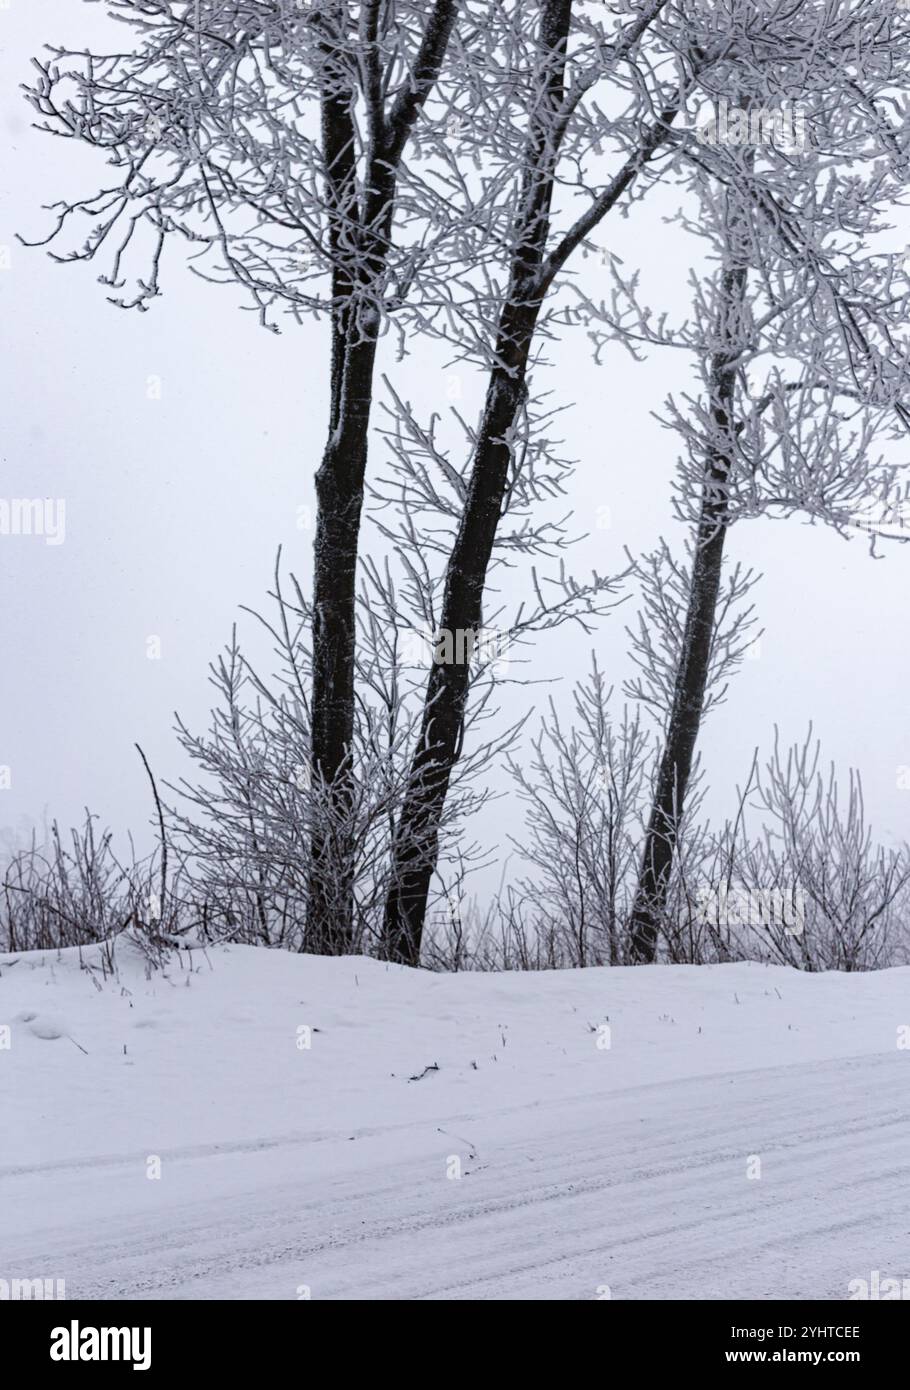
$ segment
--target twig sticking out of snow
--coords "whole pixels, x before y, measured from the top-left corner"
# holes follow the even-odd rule
[[[421,1073],[412,1076],[408,1078],[409,1082],[418,1081],[420,1080],[430,1072],[438,1072],[440,1069],[438,1064],[434,1063],[425,1067]]]

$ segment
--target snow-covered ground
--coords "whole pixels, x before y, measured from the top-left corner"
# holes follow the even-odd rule
[[[235,947],[182,953],[165,971],[149,973],[137,952],[120,942],[114,978],[102,972],[100,950],[0,957],[0,1073],[0,1278],[64,1278],[68,1297],[111,1298],[847,1298],[850,1280],[910,1275],[910,968],[865,975],[811,975],[753,964],[494,975],[433,975],[358,958],[326,959]]]

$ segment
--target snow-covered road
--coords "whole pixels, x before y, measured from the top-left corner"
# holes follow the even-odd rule
[[[417,1082],[402,1080],[398,1113],[377,1085],[372,1104],[338,1082],[337,1102],[327,1095],[323,1113],[342,1124],[301,1126],[298,1107],[282,1129],[278,1091],[271,1129],[214,1140],[131,1149],[122,1145],[122,1124],[102,1133],[103,1113],[87,1103],[80,1144],[45,1153],[25,1145],[19,1162],[0,1164],[0,1275],[65,1278],[67,1297],[337,1299],[847,1298],[851,1280],[910,1275],[910,1053],[894,1045],[849,1055],[850,1035],[864,1048],[879,1014],[893,1039],[896,999],[908,996],[909,971],[859,978],[852,994],[840,980],[741,966],[711,971],[717,999],[692,993],[682,970],[589,972],[563,977],[570,992],[590,991],[598,974],[619,1018],[639,983],[639,1009],[658,1025],[682,1026],[690,1009],[701,1018],[695,1038],[717,1034],[717,1048],[699,1054],[718,1069],[691,1076],[662,1048],[647,1058],[644,1032],[625,1076],[620,1065],[604,1085],[584,1065],[540,1066],[539,1085],[517,1074],[471,1099],[471,1077],[484,1069],[472,1059],[455,1085],[453,1058]],[[501,1038],[527,1009],[551,1020],[551,1044],[558,1049],[553,977],[515,977],[513,1009],[509,1014],[509,981],[443,981],[446,991],[465,995],[465,1052],[480,1053],[472,1032],[491,998]],[[810,1034],[792,1047],[804,1058],[779,1061],[771,1013],[763,1018],[772,1065],[754,1066],[741,1046],[758,1000],[795,993],[808,1002],[814,992],[815,1011],[802,1002],[784,1031]],[[87,1065],[77,1049],[63,1052],[65,1037],[53,1043],[65,1072],[49,1104],[66,1105],[66,1078]],[[200,1090],[197,1076],[188,1097],[216,1133],[219,1099]],[[656,1012],[646,994],[661,975],[660,987],[681,1005],[676,1019]],[[730,994],[743,1026],[724,1043],[721,1002]],[[831,1015],[832,991],[843,1002],[840,1032]],[[195,1077],[192,1048],[182,1052],[187,1078]],[[636,1083],[633,1075],[663,1070],[674,1074]],[[817,1057],[827,1031],[834,1057]],[[411,1017],[417,1039],[426,1020]],[[297,958],[290,969],[313,969]]]
[[[910,1117],[904,1065],[895,1057],[787,1067],[640,1087],[608,1097],[573,1098],[511,1113],[501,1121],[455,1117],[448,1135],[430,1127],[322,1141],[317,1161],[306,1142],[180,1157],[161,1156],[166,1177],[154,1185],[137,1177],[137,1161],[11,1177],[2,1184],[3,1201],[17,1210],[3,1252],[8,1268],[65,1276],[69,1297],[175,1297],[312,1298],[593,1298],[611,1293],[614,1298],[846,1298],[849,1282],[876,1269],[901,1277],[910,1270]],[[454,1157],[463,1164],[462,1177],[449,1177]]]

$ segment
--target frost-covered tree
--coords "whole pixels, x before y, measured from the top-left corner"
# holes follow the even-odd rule
[[[664,0],[617,6],[614,15],[568,0],[540,0],[540,4],[516,10],[512,39],[504,53],[491,49],[481,83],[490,90],[510,89],[510,104],[486,130],[484,162],[513,169],[511,197],[497,201],[491,235],[499,260],[486,268],[483,290],[454,278],[449,297],[454,306],[467,298],[475,307],[471,337],[452,331],[449,318],[442,329],[465,358],[481,365],[486,374],[485,402],[479,424],[469,431],[470,457],[464,472],[435,457],[457,500],[455,524],[445,559],[438,623],[442,633],[477,633],[482,629],[485,591],[501,522],[523,485],[529,459],[540,462],[533,436],[541,422],[531,388],[531,375],[560,320],[558,288],[574,253],[592,249],[592,237],[607,215],[636,197],[643,179],[672,144],[675,122],[713,54],[698,51],[681,58],[658,27],[663,15],[672,33],[678,30],[681,14]],[[451,778],[463,747],[465,717],[471,683],[469,659],[434,662],[428,677],[421,725],[412,760],[408,791],[396,829],[391,888],[386,909],[385,950],[391,958],[416,964],[438,849],[439,827]],[[406,505],[427,503],[420,466],[401,485]],[[514,543],[528,549],[527,533]],[[612,171],[604,178],[605,163],[612,158]]]
[[[330,411],[326,443],[316,476],[310,746],[313,777],[326,791],[328,820],[341,825],[356,800],[352,767],[356,570],[375,364],[380,340],[394,322],[401,349],[460,253],[464,184],[453,158],[447,111],[472,43],[485,38],[482,6],[440,0],[106,0],[125,40],[103,54],[52,47],[28,93],[46,131],[95,146],[114,170],[95,194],[57,205],[49,242],[57,259],[98,261],[115,304],[145,310],[162,289],[162,261],[170,243],[182,240],[198,275],[243,287],[261,323],[277,332],[282,318],[316,314],[330,323]],[[310,849],[310,936],[332,951],[350,942],[353,897],[349,846],[321,841],[317,827]],[[449,53],[448,96],[437,89]],[[481,187],[467,204],[472,214],[487,192]],[[334,884],[330,902],[320,886],[329,877]],[[464,33],[452,39],[460,9]]]
[[[717,268],[712,275],[692,275],[694,302],[690,319],[676,331],[640,303],[635,277],[625,282],[616,267],[613,306],[602,314],[626,343],[670,345],[696,354],[700,393],[669,401],[664,422],[683,443],[676,490],[676,511],[693,529],[682,603],[653,602],[636,638],[636,656],[644,674],[635,689],[658,713],[664,734],[630,926],[634,953],[649,961],[655,953],[716,648],[722,568],[729,529],[743,518],[799,514],[847,533],[876,512],[883,522],[906,494],[882,450],[889,439],[905,437],[910,417],[910,339],[907,329],[910,281],[898,255],[875,249],[906,186],[907,166],[902,132],[886,120],[896,60],[910,58],[905,27],[886,62],[873,59],[856,74],[847,55],[804,76],[806,143],[752,138],[754,111],[772,108],[783,94],[763,73],[737,67],[730,75],[742,138],[712,139],[694,152],[689,182],[698,212],[680,218],[701,241],[709,241]]]

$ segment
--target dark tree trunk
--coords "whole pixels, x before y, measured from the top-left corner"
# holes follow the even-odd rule
[[[481,626],[484,586],[507,480],[510,453],[502,438],[516,417],[524,389],[530,328],[520,362],[513,375],[497,370],[490,386],[465,510],[449,563],[441,618],[441,631],[452,634],[453,661],[435,663],[430,672],[418,744],[410,769],[407,795],[396,830],[392,866],[393,881],[387,898],[383,934],[387,958],[417,965],[430,884],[437,860],[439,830],[452,771],[459,755],[470,676],[471,640],[458,640],[458,634],[475,634]]]
[[[543,295],[542,278],[550,221],[550,210],[558,151],[555,144],[556,114],[564,92],[565,57],[573,0],[542,0],[539,49],[545,70],[542,98],[531,119],[509,287],[500,319],[496,348],[497,365],[491,373],[461,523],[447,565],[440,631],[452,635],[452,662],[435,661],[429,677],[418,743],[411,765],[405,802],[396,829],[392,857],[392,881],[387,900],[382,934],[387,958],[414,965],[418,963],[429,888],[437,860],[440,826],[452,771],[460,753],[470,675],[471,639],[481,626],[484,587],[507,486],[511,453],[505,438],[515,423],[525,396],[529,356]]]
[[[326,796],[312,833],[310,851],[307,941],[311,949],[337,954],[351,947],[353,936],[353,868],[345,838],[353,796],[350,755],[353,736],[356,599],[356,575],[376,346],[375,338],[356,345],[346,355],[340,416],[328,442],[316,479],[318,507],[314,552],[312,651],[312,761],[317,784],[325,787]]]
[[[704,703],[726,532],[720,517],[712,532],[704,519],[699,527],[683,641],[683,654],[676,675],[673,704],[659,766],[631,920],[630,940],[633,956],[642,961],[654,961],[677,839],[678,825],[683,812]]]
[[[672,705],[658,771],[630,923],[630,944],[633,957],[644,962],[654,961],[675,853],[706,695],[729,512],[726,484],[733,464],[735,364],[735,343],[739,340],[748,270],[741,264],[723,270],[717,328],[720,340],[731,346],[713,355],[711,371],[711,413],[718,436],[730,442],[714,449],[707,458],[689,594],[680,659],[675,678]]]
[[[356,346],[356,256],[351,255],[352,230],[362,225],[356,179],[355,132],[351,111],[355,94],[337,85],[323,98],[322,141],[325,163],[329,245],[332,256],[331,383],[329,433],[316,479],[317,513],[314,543],[311,760],[314,786],[326,789],[310,832],[306,944],[313,952],[342,953],[351,941],[353,922],[352,875],[342,838],[352,798],[349,761],[353,728],[353,701],[356,570],[376,342]],[[333,40],[340,41],[343,29],[341,12],[332,12]]]
[[[329,244],[333,259],[332,294],[331,402],[328,439],[316,478],[317,516],[314,546],[311,766],[315,785],[326,790],[310,833],[306,941],[309,950],[335,954],[354,946],[354,865],[350,836],[354,770],[351,762],[354,727],[357,563],[380,315],[377,301],[384,293],[400,162],[411,128],[438,77],[457,14],[459,0],[435,0],[412,74],[386,116],[382,108],[382,76],[374,66],[371,50],[363,55],[372,75],[367,87],[371,137],[364,191],[358,198],[355,131],[351,114],[357,94],[338,85],[327,92],[322,105],[322,141],[325,160]],[[347,42],[343,12],[337,5],[330,16],[331,32],[343,48]]]

